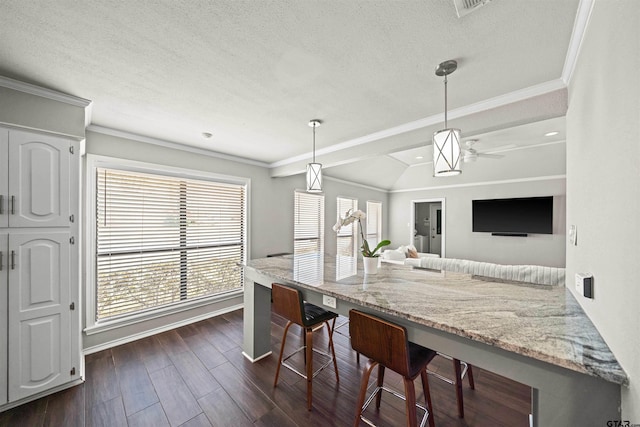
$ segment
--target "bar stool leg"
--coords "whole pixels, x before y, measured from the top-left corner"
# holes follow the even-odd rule
[[[333,336],[333,330],[327,321],[325,323],[328,329],[328,333],[329,345],[331,351],[336,378],[336,382],[339,382],[339,377],[336,359],[334,346],[332,338]],[[334,319],[334,324],[335,322],[335,317]]]
[[[411,427],[417,427],[416,400],[414,384],[414,381],[408,378],[403,377],[404,386],[406,401],[407,425]]]
[[[306,328],[306,338],[305,342],[306,346],[305,352],[306,370],[307,396],[307,409],[311,411],[312,405],[312,390],[313,368],[313,330],[310,328]]]
[[[372,372],[378,363],[371,360],[369,360],[363,372],[361,381],[360,388],[356,405],[356,413],[353,426],[358,427],[360,424],[360,418],[362,414],[362,407],[363,407],[367,392],[369,379]]]
[[[458,415],[460,418],[464,418],[463,391],[462,390],[461,367],[461,363],[459,359],[454,358],[453,361],[455,373],[455,379],[454,384],[456,391],[457,402],[458,410]]]
[[[385,371],[385,366],[384,366],[380,364],[378,366],[378,370],[377,387],[381,388],[383,387]],[[379,391],[376,397],[376,408],[379,409],[381,404],[382,391]]]
[[[474,380],[473,375],[472,365],[468,364],[467,367],[467,376],[470,388],[473,390],[475,390]]]
[[[284,332],[281,345],[279,358],[278,361],[275,378],[274,383],[274,387],[276,387],[278,380],[283,357],[283,354],[286,342],[287,334],[290,327],[293,323],[289,321],[286,326]]]
[[[435,424],[434,419],[433,408],[430,394],[430,390],[428,380],[428,374],[425,368],[421,373],[421,377],[423,388],[423,392],[425,396],[425,400],[426,406],[429,412],[429,417],[428,419],[430,427],[434,427]]]

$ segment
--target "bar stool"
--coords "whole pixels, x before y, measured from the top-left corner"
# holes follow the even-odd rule
[[[408,341],[405,328],[374,316],[353,309],[349,312],[351,341],[353,349],[369,358],[363,373],[357,404],[357,410],[353,426],[358,427],[361,420],[370,425],[374,424],[362,415],[375,396],[376,408],[380,407],[382,391],[386,391],[406,401],[407,426],[417,427],[417,420],[416,407],[422,409],[425,413],[419,426],[424,426],[428,418],[430,427],[434,427],[433,412],[428,382],[427,365],[437,355],[435,351]],[[403,376],[405,396],[383,386],[385,367]],[[414,380],[419,376],[421,377],[426,407],[416,403]],[[365,402],[368,382],[371,374],[377,364],[378,372],[377,386]]]
[[[437,355],[447,359],[452,360],[454,371],[454,380],[432,371],[428,371],[428,373],[454,386],[456,390],[458,413],[459,418],[464,418],[464,408],[463,401],[462,382],[463,378],[467,376],[470,388],[475,391],[475,385],[474,383],[472,365],[465,362],[445,354],[437,352]]]
[[[279,284],[272,283],[272,310],[288,321],[284,330],[278,363],[273,387],[277,386],[281,364],[307,380],[307,409],[311,411],[312,403],[312,379],[333,361],[336,379],[339,383],[338,371],[332,337],[332,330],[329,321],[335,319],[338,315],[315,305],[304,302],[301,293],[296,289]],[[283,358],[288,330],[292,324],[297,324],[305,330],[304,339],[304,345],[287,356]],[[318,350],[313,348],[313,332],[322,328],[326,325],[328,330],[330,354]],[[300,372],[292,365],[287,362],[288,358],[305,349],[305,373]],[[313,356],[314,352],[330,359],[314,372],[313,367]]]

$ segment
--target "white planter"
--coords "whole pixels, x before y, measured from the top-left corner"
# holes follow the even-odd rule
[[[363,257],[364,273],[367,274],[377,274],[378,270],[379,257]]]

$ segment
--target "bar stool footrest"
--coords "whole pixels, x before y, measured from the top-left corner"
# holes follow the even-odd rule
[[[301,347],[282,359],[282,365],[286,367],[303,378],[307,378],[306,374],[301,372],[294,366],[287,362],[288,359],[294,356],[298,353],[305,350],[306,346]],[[312,351],[316,354],[327,358],[329,359],[325,362],[313,373],[312,378],[315,378],[319,373],[333,362],[332,356],[328,353],[313,348]]]
[[[362,414],[373,400],[377,395],[379,393],[383,391],[387,392],[400,399],[406,401],[406,397],[402,394],[396,391],[391,389],[384,386],[376,386],[370,395],[365,402],[362,408]],[[430,415],[428,409],[424,406],[420,404],[416,403],[415,406],[424,412],[424,415],[419,426],[423,427],[426,425],[429,415]],[[360,419],[368,425],[372,427],[376,427],[375,424],[364,416],[365,415],[361,414]]]

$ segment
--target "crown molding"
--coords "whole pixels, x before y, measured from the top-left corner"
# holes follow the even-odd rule
[[[385,193],[389,193],[389,190],[371,186],[341,179],[323,175],[323,180],[325,180],[337,182],[353,186],[362,188],[381,192]]]
[[[92,101],[82,98],[70,95],[64,93],[23,82],[3,76],[0,76],[0,87],[4,87],[26,93],[65,103],[71,105],[84,108],[90,105]]]
[[[215,158],[232,161],[249,165],[267,168],[269,166],[267,163],[226,154],[191,146],[163,140],[115,129],[92,124],[87,127],[87,131],[108,135],[121,138],[128,139],[145,143],[163,147]]]
[[[407,189],[391,190],[387,191],[390,193],[402,193],[419,191],[434,190],[482,186],[497,185],[530,182],[554,180],[561,179],[566,179],[566,174],[561,175],[556,175],[525,178],[501,180],[497,181],[489,181],[459,184],[424,187]]]
[[[569,45],[566,56],[561,78],[564,83],[568,86],[571,80],[586,31],[591,15],[595,1],[593,0],[580,0]]]
[[[448,111],[448,119],[454,119],[459,118],[510,104],[567,88],[562,79],[557,79],[532,86],[452,110]],[[317,150],[315,156],[328,154],[382,139],[417,130],[440,123],[444,122],[444,113],[442,113],[393,127]],[[309,152],[268,164],[271,169],[302,161],[305,161],[312,157],[313,153]]]

